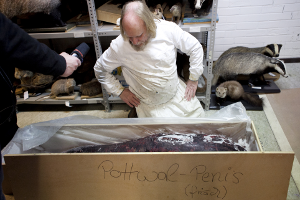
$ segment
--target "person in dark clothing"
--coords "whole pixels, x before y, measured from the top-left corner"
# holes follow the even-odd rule
[[[15,67],[41,73],[47,75],[67,77],[71,75],[81,64],[80,60],[64,52],[60,54],[58,54],[45,45],[28,35],[25,31],[5,17],[1,12],[0,15],[0,83],[1,87],[0,120],[0,144],[1,150],[10,142],[17,130],[16,101],[15,90],[12,83],[14,78]],[[5,200],[2,190],[3,173],[2,170],[2,160],[1,158],[0,173],[0,200]],[[1,157],[1,151],[0,153],[0,159]]]

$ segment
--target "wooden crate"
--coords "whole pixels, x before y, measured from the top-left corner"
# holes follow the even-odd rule
[[[253,124],[252,128],[256,141],[257,151],[241,152],[169,152],[153,153],[149,152],[133,153],[93,153],[71,154],[62,153],[6,155],[5,159],[15,200],[29,199],[34,200],[103,199],[120,199],[124,200],[141,199],[208,199],[247,200],[286,199],[294,156],[294,152],[263,152]]]

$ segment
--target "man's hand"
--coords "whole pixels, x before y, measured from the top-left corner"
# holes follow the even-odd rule
[[[193,98],[194,97],[198,86],[198,81],[194,81],[188,80],[187,83],[185,94],[185,99],[186,97],[187,101],[190,101],[192,97]]]
[[[67,77],[71,75],[81,64],[81,61],[79,59],[64,52],[63,51],[60,55],[64,57],[66,61],[66,69],[63,75],[60,76],[64,77]]]
[[[127,88],[125,88],[119,97],[127,104],[131,107],[138,107],[136,106],[140,105],[140,100]]]

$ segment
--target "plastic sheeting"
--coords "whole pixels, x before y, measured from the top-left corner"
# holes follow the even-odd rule
[[[209,117],[205,118],[125,118],[103,119],[91,116],[81,115],[69,117],[43,122],[32,124],[18,130],[11,142],[2,150],[2,155],[9,154],[40,153],[60,153],[79,146],[114,144],[144,137],[154,134],[165,132],[171,133],[190,134],[219,134],[231,138],[234,143],[244,146],[249,151],[258,151],[254,135],[251,129],[251,120],[247,114],[243,105],[239,102],[225,107]]]

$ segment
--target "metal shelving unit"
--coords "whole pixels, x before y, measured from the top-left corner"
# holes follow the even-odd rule
[[[45,39],[68,38],[76,38],[93,37],[94,44],[97,57],[98,59],[102,54],[102,50],[99,36],[118,36],[121,31],[112,29],[116,26],[114,25],[98,25],[98,24],[94,0],[87,0],[91,24],[91,26],[87,26],[77,27],[72,30],[67,32],[55,33],[30,33],[31,36],[37,39]],[[207,80],[207,86],[205,95],[198,95],[197,93],[197,98],[205,104],[205,110],[209,110],[211,90],[212,70],[215,36],[217,13],[217,8],[218,0],[213,0],[212,13],[212,18],[211,23],[195,25],[179,25],[183,30],[192,33],[197,33],[202,32],[202,43],[209,47],[207,53],[205,52],[206,57],[205,64],[205,72]],[[119,97],[110,97],[104,88],[102,88],[103,92],[103,98],[97,98],[86,100],[81,100],[79,96],[74,100],[69,100],[69,104],[92,104],[101,103],[104,105],[107,112],[110,112],[110,103],[124,103]],[[65,104],[65,100],[56,100],[50,99],[36,100],[41,98],[40,96],[38,97],[31,97],[26,100],[18,99],[18,104]],[[209,45],[207,45],[208,33],[210,33],[209,41]],[[206,67],[206,62],[208,64]]]

